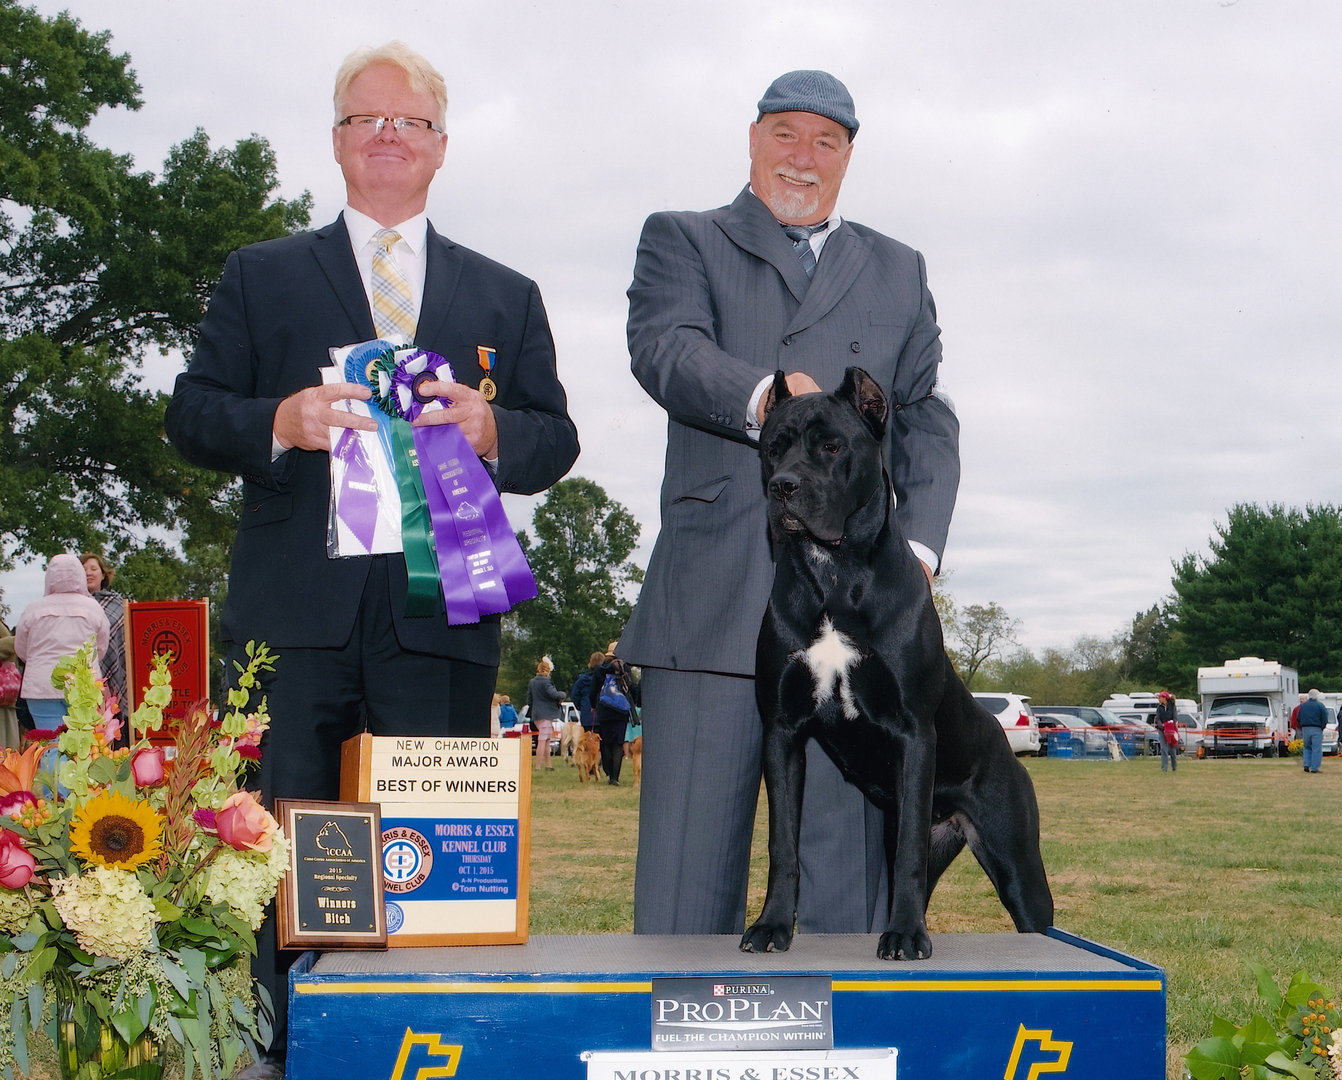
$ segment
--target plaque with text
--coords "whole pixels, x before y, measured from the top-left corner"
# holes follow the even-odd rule
[[[374,803],[335,802],[276,799],[276,814],[290,843],[290,866],[277,898],[277,929],[280,948],[307,949],[373,949],[386,947],[387,933],[384,896],[380,807]]]
[[[527,939],[531,757],[529,739],[375,736],[364,734],[343,744],[341,797],[381,805],[381,854],[389,947],[524,943]]]

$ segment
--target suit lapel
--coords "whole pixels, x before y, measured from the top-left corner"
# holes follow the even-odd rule
[[[442,353],[443,349],[432,350],[440,335],[458,285],[464,261],[453,242],[437,233],[429,222],[426,245],[426,268],[423,297],[415,342],[417,346]]]
[[[768,262],[778,270],[789,290],[798,302],[802,303],[812,287],[812,282],[808,280],[791,242],[784,233],[778,222],[759,199],[746,187],[718,222],[719,226],[734,244],[758,258]]]
[[[363,340],[370,340],[376,336],[367,297],[353,254],[342,212],[335,222],[314,234],[313,253],[356,331]]]
[[[869,260],[874,244],[872,237],[859,237],[845,220],[826,241],[814,276],[798,310],[787,328],[786,334],[799,333],[822,319],[845,295],[860,275]]]

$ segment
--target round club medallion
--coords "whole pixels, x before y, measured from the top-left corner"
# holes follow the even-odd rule
[[[497,388],[495,383],[487,376],[480,381],[478,389],[481,394],[487,402],[493,401],[497,394]]]
[[[384,881],[386,892],[399,894],[411,892],[426,881],[432,869],[433,855],[431,843],[418,831],[401,826],[382,831]]]

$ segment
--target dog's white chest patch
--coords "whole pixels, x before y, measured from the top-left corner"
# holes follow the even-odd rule
[[[808,648],[793,654],[793,658],[806,665],[814,680],[814,702],[818,708],[837,694],[844,716],[849,719],[856,719],[859,715],[853,695],[849,676],[851,668],[859,662],[861,655],[850,637],[835,629],[827,615],[820,625],[817,637]]]

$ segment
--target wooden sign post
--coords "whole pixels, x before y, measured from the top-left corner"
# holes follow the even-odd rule
[[[341,800],[380,803],[388,946],[519,944],[527,940],[530,836],[530,739],[423,737],[379,737],[363,734],[342,744]]]

